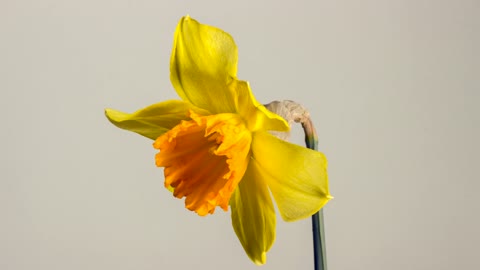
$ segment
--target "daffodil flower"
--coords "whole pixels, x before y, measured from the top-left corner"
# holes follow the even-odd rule
[[[177,198],[185,198],[185,207],[201,216],[214,213],[217,206],[227,211],[230,204],[233,228],[250,259],[257,264],[265,264],[266,254],[275,240],[276,217],[270,191],[284,221],[294,221],[309,217],[323,207],[330,198],[327,179],[327,161],[323,154],[281,140],[271,135],[268,131],[289,131],[289,126],[284,119],[269,111],[254,98],[248,82],[237,79],[237,48],[231,36],[218,28],[201,24],[187,16],[181,19],[175,31],[173,49],[170,62],[171,81],[181,100],[170,100],[154,104],[130,114],[106,108],[106,116],[117,127],[135,132],[153,140],[153,146],[160,151],[155,155],[156,166],[164,167],[165,185]]]

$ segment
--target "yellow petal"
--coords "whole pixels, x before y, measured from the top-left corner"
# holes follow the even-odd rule
[[[229,90],[227,86],[232,79],[236,77],[238,56],[237,52],[237,48],[232,37],[227,33],[217,28],[210,26],[201,24],[188,16],[181,19],[176,29],[170,65],[170,76],[172,84],[179,95],[182,99],[190,102],[198,107],[206,109],[213,113],[231,113],[235,112],[235,101],[233,95]]]
[[[184,121],[157,139],[154,143],[154,147],[160,150],[156,157],[156,166],[164,167],[165,183],[166,188],[173,188],[173,195],[178,198],[186,197],[185,204],[186,208],[193,211],[202,216],[212,214],[218,205],[226,211],[231,196],[245,172],[249,158],[251,139],[251,133],[245,126],[242,119],[236,114],[221,114],[205,116],[201,116],[191,113],[192,120]]]
[[[259,164],[258,169],[263,178],[267,183],[277,204],[282,217],[286,221],[293,221],[305,218],[310,216],[321,209],[331,198],[328,188],[327,169],[327,161],[325,157],[322,153],[315,151],[286,142],[275,137],[267,132],[258,132],[254,134],[252,144],[253,157]]]
[[[266,263],[266,253],[271,247],[275,239],[275,233],[276,219],[273,204],[266,183],[262,181],[262,176],[259,171],[258,165],[253,159],[249,163],[247,170],[230,200],[232,224],[236,234],[248,256],[255,264],[260,265]]]
[[[237,104],[237,112],[244,118],[247,123],[247,126],[252,132],[260,130],[265,130],[288,131],[289,127],[288,123],[280,116],[272,112],[271,112],[256,100],[251,90],[248,82],[239,80],[234,80],[229,86],[235,94],[238,101]]]
[[[110,109],[105,110],[106,117],[117,127],[137,133],[151,139],[155,139],[176,125],[182,120],[189,119],[187,111],[192,110],[200,114],[208,114],[207,111],[197,108],[187,102],[176,100],[172,100],[154,104],[130,114]]]

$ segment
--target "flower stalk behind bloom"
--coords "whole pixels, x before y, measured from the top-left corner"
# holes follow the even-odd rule
[[[289,100],[282,101],[275,101],[265,105],[267,109],[278,114],[287,120],[290,125],[294,122],[301,124],[304,130],[306,147],[313,150],[318,150],[318,136],[308,111],[304,107],[297,103]],[[312,217],[313,245],[314,243],[314,270],[327,270],[326,246],[325,239],[324,224],[323,209],[320,209],[319,212],[315,213]],[[271,132],[276,136],[287,141],[289,134],[286,132]]]
[[[276,218],[271,193],[284,220],[293,221],[309,217],[325,205],[331,197],[329,196],[325,156],[318,152],[285,142],[271,135],[269,131],[289,131],[289,125],[283,118],[269,111],[254,98],[248,82],[237,79],[237,48],[231,36],[218,28],[201,24],[187,16],[181,19],[176,29],[170,63],[170,79],[181,100],[173,100],[156,103],[131,114],[110,109],[106,109],[106,117],[117,127],[135,132],[153,140],[153,146],[160,151],[155,157],[156,166],[164,167],[165,186],[177,198],[185,198],[185,207],[202,216],[214,213],[217,206],[227,211],[230,204],[233,228],[248,256],[255,264],[265,264],[266,254],[274,242]]]

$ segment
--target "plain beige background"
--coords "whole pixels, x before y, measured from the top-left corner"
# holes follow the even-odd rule
[[[479,269],[479,182],[480,20],[480,1],[474,1],[161,1],[89,0],[83,1],[39,0],[24,1],[2,0],[0,4],[0,110],[2,117],[0,138],[0,269],[11,270],[36,269],[116,269],[258,269],[247,258],[231,227],[229,214],[218,210],[214,216],[201,218],[183,208],[183,201],[174,198],[163,187],[163,171],[154,165],[154,152],[148,139],[114,128],[102,114],[106,106],[129,112],[158,101],[178,98],[169,81],[169,61],[174,29],[181,16],[188,14],[201,22],[222,28],[233,35],[239,48],[239,78],[250,81],[257,98],[264,103],[277,99],[294,99],[309,108],[319,132],[321,149],[329,158],[331,191],[335,198],[325,209],[329,269],[393,269]],[[278,220],[276,243],[268,254],[268,263],[260,269],[313,269],[310,220],[289,224]],[[293,142],[302,143],[300,128],[296,127]]]

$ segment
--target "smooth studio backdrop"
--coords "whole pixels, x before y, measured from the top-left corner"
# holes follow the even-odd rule
[[[0,269],[11,270],[38,269],[53,270],[116,269],[259,269],[246,256],[231,227],[230,214],[218,209],[215,215],[201,218],[185,209],[183,201],[174,198],[163,186],[163,170],[154,166],[154,150],[149,139],[113,127],[103,115],[103,108],[110,107],[129,112],[158,101],[178,98],[169,81],[169,60],[175,26],[181,17],[188,14],[203,23],[217,26],[232,34],[239,48],[239,78],[249,81],[258,100],[264,104],[274,100],[293,99],[309,109],[319,132],[319,147],[328,156],[331,192],[336,197],[325,208],[327,250],[329,269],[414,270],[480,269],[478,258],[479,228],[479,173],[480,1],[124,1],[1,0],[0,5],[0,111],[2,116],[0,138]],[[262,269],[313,269],[310,220],[287,224],[278,217],[276,241]],[[298,125],[293,132],[293,141],[302,144],[302,135]]]

